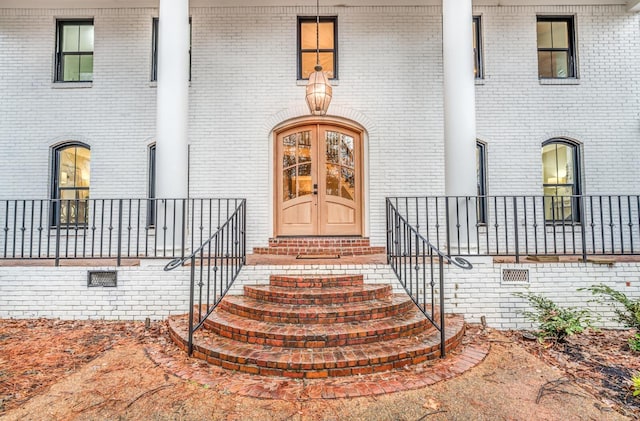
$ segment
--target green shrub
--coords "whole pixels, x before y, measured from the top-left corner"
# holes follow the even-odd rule
[[[549,339],[559,342],[565,341],[566,337],[574,334],[581,333],[586,329],[592,326],[592,318],[590,312],[584,309],[577,309],[573,307],[561,307],[549,299],[541,295],[529,292],[525,293],[514,293],[515,296],[526,299],[535,311],[525,311],[521,312],[527,319],[535,323],[539,324],[539,329],[538,336],[540,340]]]
[[[633,376],[632,375],[632,380],[633,396],[637,396],[636,397],[640,395],[640,373],[638,373]]]
[[[606,300],[607,304],[614,307],[614,311],[617,316],[615,321],[617,321],[626,327],[640,330],[640,300],[631,300],[623,293],[603,284],[595,285],[588,288],[578,289],[583,290],[585,289],[591,292],[592,294],[600,297],[600,301]]]
[[[633,352],[640,353],[640,334],[635,334],[633,337],[629,338],[628,343],[629,347]]]

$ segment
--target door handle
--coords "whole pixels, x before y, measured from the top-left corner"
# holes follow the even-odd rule
[[[318,194],[318,184],[313,184],[313,194],[316,195]]]

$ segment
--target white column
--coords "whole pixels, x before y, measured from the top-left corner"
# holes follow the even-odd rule
[[[188,102],[189,56],[189,0],[159,0],[157,91],[156,154],[156,196],[160,199],[180,199],[188,197],[188,166]],[[158,239],[158,247],[168,251],[181,247],[183,233],[182,226],[183,210],[182,201],[158,201],[156,232]]]
[[[449,196],[468,196],[472,198],[477,195],[475,90],[472,27],[472,0],[442,0],[443,30],[444,117],[445,151],[445,193]],[[463,250],[468,245],[476,247],[476,199],[466,200],[462,199],[457,201],[450,200],[450,228],[452,249],[450,253],[455,254],[458,244]],[[467,230],[467,220],[469,225]]]

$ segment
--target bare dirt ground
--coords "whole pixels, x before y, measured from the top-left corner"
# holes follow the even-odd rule
[[[154,323],[146,330],[143,323],[125,322],[35,320],[0,320],[0,418],[8,420],[247,420],[470,420],[603,420],[640,419],[640,398],[631,397],[630,374],[640,370],[640,357],[632,353],[625,344],[631,332],[621,331],[595,333],[573,338],[564,346],[551,349],[536,342],[524,340],[519,332],[504,333],[476,328],[469,330],[470,340],[488,342],[492,350],[482,363],[458,377],[426,388],[372,397],[323,400],[269,400],[241,397],[231,393],[223,387],[214,389],[172,375],[181,368],[155,365],[144,352],[149,347],[175,352],[174,345],[169,342],[164,323]],[[185,356],[180,364],[194,366],[193,362]]]

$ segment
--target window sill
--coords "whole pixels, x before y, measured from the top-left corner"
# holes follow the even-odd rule
[[[149,87],[152,88],[157,88],[157,81],[150,81],[149,83]],[[191,87],[191,81],[189,81],[188,84],[189,87]]]
[[[481,85],[479,86],[484,85],[485,85],[485,79],[483,78],[476,78],[475,80],[474,78],[475,85]]]
[[[51,86],[54,89],[70,89],[87,88],[91,88],[93,82],[53,82]]]
[[[305,86],[308,84],[308,80],[304,80],[297,80],[296,83],[297,86]],[[339,80],[335,79],[330,79],[329,81],[332,87],[339,86]]]
[[[556,79],[539,79],[540,86],[541,85],[580,85],[580,79],[574,78],[558,78]]]

